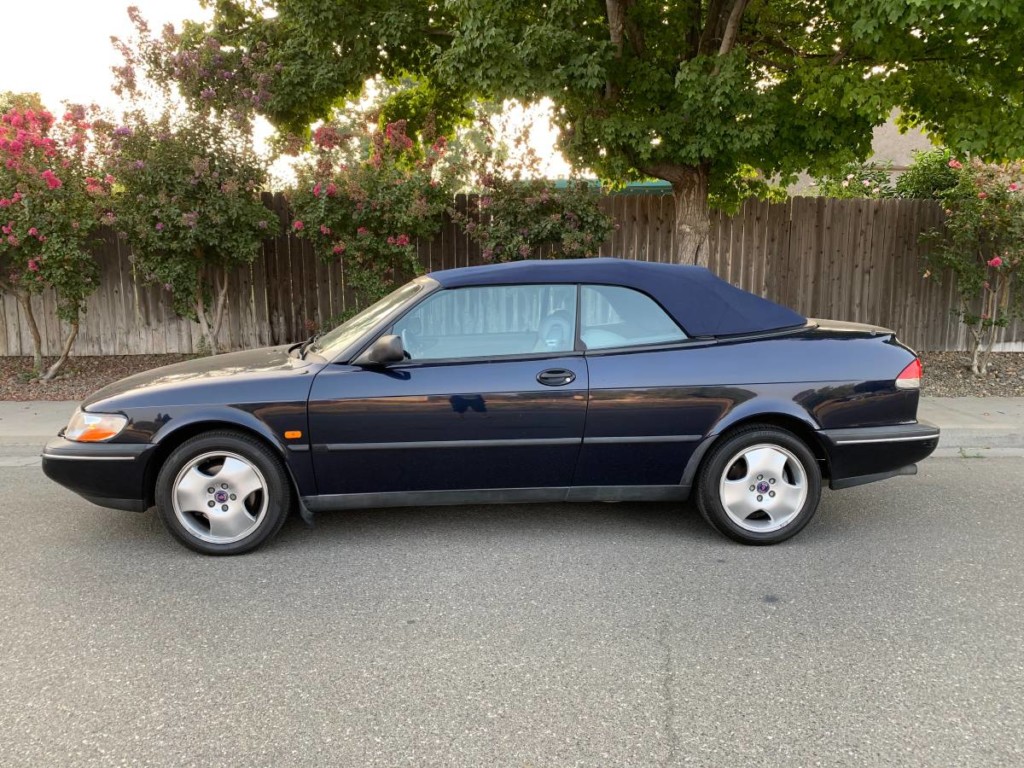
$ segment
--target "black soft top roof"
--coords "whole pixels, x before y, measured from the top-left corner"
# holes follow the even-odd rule
[[[748,334],[788,328],[805,324],[806,319],[797,312],[733,286],[702,267],[654,263],[612,258],[566,260],[529,260],[432,272],[429,276],[446,288],[492,285],[555,283],[581,283],[624,286],[646,293],[660,303],[691,337]]]

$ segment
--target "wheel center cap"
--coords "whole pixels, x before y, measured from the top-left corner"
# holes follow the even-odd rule
[[[218,490],[215,494],[215,500],[219,503],[224,503],[228,501],[229,495],[226,491],[222,490]]]
[[[761,480],[757,485],[757,492],[763,494],[768,492],[770,487],[768,482]]]

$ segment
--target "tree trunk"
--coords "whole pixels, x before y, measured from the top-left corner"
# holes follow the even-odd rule
[[[668,260],[676,263],[697,265],[707,267],[709,259],[710,212],[708,200],[709,190],[710,164],[706,162],[698,165],[653,164],[640,169],[646,174],[670,182],[673,190],[675,213],[675,248],[673,253],[667,254]]]
[[[215,289],[215,299],[212,318],[209,317],[204,297],[202,273],[198,276],[196,298],[196,312],[201,331],[206,340],[211,354],[218,354],[219,350],[217,338],[221,327],[225,311],[228,285],[227,275],[223,273],[223,268],[217,268],[213,274],[213,281]]]
[[[34,355],[34,369],[37,375],[43,374],[43,366],[42,343],[41,336],[36,322],[31,304],[31,297],[28,292],[19,290],[16,295],[18,300],[22,307],[24,313],[24,317],[29,329],[33,344]]]
[[[60,355],[41,378],[42,380],[47,381],[52,380],[62,368],[68,359],[73,345],[79,331],[79,322],[77,319],[71,323],[71,329],[66,339]]]
[[[676,218],[676,245],[673,261],[683,264],[691,264],[707,267],[709,259],[709,247],[710,215],[708,203],[708,170],[706,166],[687,167],[679,179],[671,180],[673,190]]]

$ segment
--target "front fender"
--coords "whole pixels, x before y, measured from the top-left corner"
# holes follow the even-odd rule
[[[304,402],[285,404],[275,404],[264,407],[256,406],[243,407],[228,405],[191,406],[169,409],[160,416],[161,424],[150,440],[154,444],[165,445],[181,432],[199,425],[208,425],[212,428],[236,428],[251,432],[262,438],[279,454],[292,478],[299,496],[316,494],[316,486],[309,447],[306,406]],[[284,440],[284,431],[301,431],[302,439]]]
[[[234,406],[218,405],[219,406],[190,407],[172,415],[167,413],[169,417],[164,423],[152,436],[151,442],[159,444],[181,430],[199,424],[208,423],[239,427],[258,434],[270,443],[281,456],[286,459],[289,452],[283,441],[267,423],[258,418],[251,412]]]

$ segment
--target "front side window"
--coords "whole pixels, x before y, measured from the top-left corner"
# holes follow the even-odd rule
[[[669,315],[650,297],[638,291],[618,286],[593,285],[581,287],[581,339],[588,350],[670,343],[685,340],[686,335]]]
[[[392,332],[402,338],[404,348],[412,360],[428,360],[501,357],[518,355],[569,352],[574,348],[576,314],[576,285],[520,285],[516,286],[484,286],[449,289],[434,293],[394,324]]]

